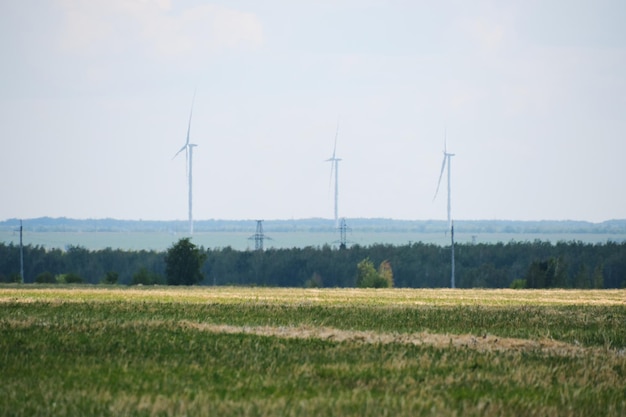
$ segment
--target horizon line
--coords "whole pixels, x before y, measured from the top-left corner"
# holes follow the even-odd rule
[[[0,224],[12,221],[27,221],[47,219],[52,220],[95,221],[112,221],[135,222],[188,222],[188,220],[182,219],[156,219],[101,217],[92,217],[41,216],[27,218],[11,217],[0,220]],[[574,219],[552,219],[548,218],[538,219],[489,218],[477,219],[479,218],[457,219],[453,220],[456,222],[523,222],[527,223],[536,222],[572,222],[597,224],[626,221],[626,218],[614,218],[598,221]],[[447,222],[447,219],[414,219],[383,217],[342,217],[348,220],[361,221],[361,220],[384,221],[413,222]],[[264,219],[265,222],[312,221],[310,220],[334,222],[334,218],[318,217],[302,217],[300,218],[282,218]],[[258,218],[208,218],[206,219],[195,219],[194,222],[256,222]]]

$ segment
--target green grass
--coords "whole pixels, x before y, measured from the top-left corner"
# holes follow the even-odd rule
[[[429,291],[407,290],[381,291],[224,288],[178,289],[164,288],[136,289],[84,287],[51,288],[17,286],[0,288],[0,416],[110,415],[157,416],[164,415],[309,416],[530,415],[624,415],[626,411],[626,292],[573,291],[569,292],[518,292],[520,301],[508,291]],[[320,337],[283,337],[276,334],[298,328],[316,329],[330,328],[348,332],[366,331],[375,334],[431,334],[511,337],[545,343],[560,341],[577,348],[568,351],[532,348],[486,350],[465,346],[369,341],[354,337],[344,341]],[[220,332],[208,325],[229,325],[242,331]],[[244,333],[258,327],[276,329],[276,333]]]

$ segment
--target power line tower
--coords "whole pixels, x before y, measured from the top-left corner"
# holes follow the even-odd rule
[[[347,227],[346,223],[345,218],[341,218],[341,220],[340,224],[338,228],[340,234],[340,238],[339,242],[340,246],[340,249],[346,249],[348,241],[347,240],[347,231],[351,230],[351,229]]]
[[[255,242],[255,250],[257,251],[261,251],[265,250],[263,245],[265,239],[270,240],[271,240],[271,238],[266,236],[263,231],[263,226],[262,224],[263,220],[257,220],[256,231],[254,235],[253,235],[248,238],[250,240],[254,240]]]

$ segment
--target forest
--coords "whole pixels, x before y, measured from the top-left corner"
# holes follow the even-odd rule
[[[451,282],[451,248],[417,242],[399,246],[380,244],[368,246],[355,245],[341,250],[332,246],[239,251],[229,247],[214,249],[199,248],[205,260],[200,269],[202,276],[201,285],[269,286],[282,287],[355,287],[358,263],[368,258],[376,267],[384,262],[392,269],[394,287],[417,288],[438,288],[449,287]],[[610,242],[599,244],[576,242],[551,242],[536,241],[492,244],[455,244],[455,280],[457,288],[624,288],[626,284],[626,242]],[[24,283],[68,283],[142,285],[165,284],[166,252],[152,251],[130,251],[114,249],[91,250],[78,246],[71,246],[63,250],[28,245],[23,248]],[[0,243],[0,282],[20,282],[20,250],[19,245]]]

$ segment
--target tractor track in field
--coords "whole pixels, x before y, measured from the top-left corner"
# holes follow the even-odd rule
[[[622,356],[626,355],[624,349],[618,351],[599,347],[588,347],[550,339],[539,339],[541,340],[501,337],[487,334],[480,336],[465,334],[444,334],[424,332],[414,333],[388,333],[372,331],[348,330],[326,327],[296,326],[282,326],[278,327],[266,326],[239,326],[181,321],[178,325],[188,328],[216,333],[239,334],[247,334],[276,337],[291,339],[316,339],[343,342],[350,342],[376,344],[386,344],[395,343],[420,346],[430,346],[440,348],[467,348],[485,352],[537,352],[562,356],[583,356],[596,353],[605,355],[610,354]]]

